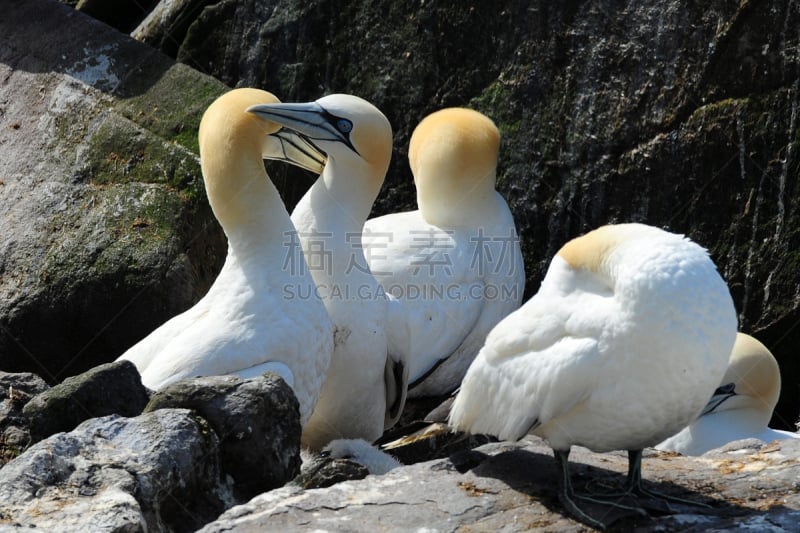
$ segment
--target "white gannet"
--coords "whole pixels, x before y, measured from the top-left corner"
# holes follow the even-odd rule
[[[256,105],[249,111],[286,126],[327,155],[327,162],[321,175],[299,202],[292,215],[309,268],[334,326],[334,351],[327,377],[317,406],[303,433],[302,444],[312,450],[319,450],[332,440],[340,438],[360,438],[372,442],[397,420],[405,402],[407,367],[404,362],[407,340],[403,308],[386,296],[367,265],[361,246],[363,224],[382,185],[391,157],[392,133],[389,121],[374,105],[353,95],[333,94],[310,103]]]
[[[418,124],[411,137],[408,158],[416,186],[419,210],[382,216],[366,221],[363,237],[366,257],[374,274],[385,290],[407,306],[410,332],[409,367],[409,397],[440,395],[452,392],[459,384],[490,330],[505,316],[519,307],[523,296],[525,277],[523,260],[513,218],[506,202],[495,189],[496,169],[500,139],[499,131],[491,119],[473,109],[448,108],[430,114]]]
[[[571,445],[582,445],[596,452],[629,450],[629,469],[625,493],[648,494],[641,485],[641,449],[652,446],[682,428],[700,412],[724,373],[737,329],[736,314],[728,288],[704,249],[686,238],[643,224],[607,225],[565,244],[553,259],[537,294],[493,329],[467,373],[452,406],[449,421],[454,429],[517,440],[529,432],[548,440],[561,472],[559,497],[568,511],[580,520],[599,528],[604,525],[581,511],[575,500],[588,498],[574,493],[569,478],[568,457]]]
[[[187,311],[172,318],[119,357],[130,360],[138,367],[147,388],[158,389],[180,379],[197,376],[233,374],[248,378],[271,370],[281,375],[294,390],[300,405],[301,423],[306,424],[318,399],[333,350],[332,324],[323,304],[314,292],[314,281],[308,273],[289,271],[285,266],[285,243],[293,237],[295,229],[277,191],[265,171],[262,156],[284,159],[304,167],[321,169],[322,155],[317,163],[311,157],[314,148],[283,150],[281,143],[267,136],[281,126],[245,111],[253,104],[279,101],[273,94],[255,89],[235,89],[221,96],[208,107],[198,128],[201,165],[209,202],[228,239],[228,252],[223,268],[206,295]],[[306,287],[305,298],[290,298],[285,291],[289,285]],[[295,139],[296,147],[302,147],[303,139]]]
[[[790,438],[800,438],[800,434],[786,431],[771,429],[768,425],[780,394],[781,382],[778,364],[771,352],[760,342],[749,335],[738,333],[730,358],[728,368],[718,387],[704,409],[696,419],[678,433],[655,446],[659,450],[674,451],[687,455],[699,455],[736,440],[755,438],[766,442]]]

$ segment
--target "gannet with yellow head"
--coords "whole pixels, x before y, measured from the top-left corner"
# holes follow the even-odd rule
[[[790,438],[800,438],[798,433],[772,429],[768,425],[780,394],[781,382],[778,364],[771,352],[759,341],[745,333],[738,333],[730,358],[728,368],[718,387],[699,416],[690,424],[675,435],[658,444],[657,449],[695,456],[737,440],[755,438],[766,442]]]
[[[409,350],[409,397],[447,394],[457,387],[489,332],[500,320],[520,306],[525,280],[524,265],[513,217],[506,202],[495,189],[500,134],[492,120],[478,111],[464,108],[447,108],[428,115],[415,129],[411,137],[408,157],[417,190],[418,210],[387,215],[368,220],[363,235],[366,256],[373,272],[384,288],[407,306],[411,346]]]
[[[386,296],[367,265],[361,246],[363,224],[382,185],[390,160],[392,148],[392,131],[389,121],[374,105],[353,95],[333,94],[310,103],[256,105],[250,108],[251,112],[284,125],[328,156],[321,175],[299,202],[291,215],[312,274],[335,328],[335,344],[329,372],[316,408],[303,434],[302,445],[313,450],[319,450],[332,440],[360,438],[372,442],[398,419],[405,401],[407,370],[405,363],[406,324],[402,308]]]
[[[569,479],[568,456],[571,445],[581,445],[598,452],[629,450],[629,469],[626,493],[647,494],[641,484],[641,450],[661,441],[696,417],[723,376],[737,329],[735,309],[727,287],[704,249],[686,238],[643,224],[606,225],[564,245],[553,259],[540,288],[529,301],[494,327],[467,373],[452,406],[449,422],[455,429],[516,440],[531,432],[549,441],[561,471],[560,498],[568,511],[580,520],[599,528],[605,525],[579,508]]]
[[[285,268],[285,244],[296,232],[277,191],[265,171],[262,156],[283,159],[306,168],[320,170],[324,157],[301,139],[292,139],[294,148],[286,148],[280,140],[268,136],[281,126],[246,111],[252,104],[279,101],[272,93],[254,89],[235,89],[221,96],[209,106],[202,118],[199,131],[201,165],[209,202],[228,239],[228,252],[223,268],[206,295],[187,311],[172,318],[119,357],[130,360],[138,367],[147,388],[158,389],[178,380],[196,376],[228,374],[250,377],[269,371],[277,372],[292,386],[300,405],[301,423],[306,424],[318,399],[333,350],[333,328],[324,306],[314,291],[314,282],[309,274]],[[306,298],[288,298],[285,287],[306,287]]]

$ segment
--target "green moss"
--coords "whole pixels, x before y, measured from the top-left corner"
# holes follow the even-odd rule
[[[143,183],[162,183],[184,192],[189,200],[195,200],[202,192],[202,182],[199,161],[195,155],[180,145],[166,142],[160,137],[112,113],[94,129],[83,157],[84,173],[90,182],[97,184],[126,183],[136,182]]]
[[[176,64],[163,73],[159,79],[140,94],[120,100],[115,109],[134,123],[162,138],[176,143],[198,154],[197,133],[202,114],[214,99],[228,90],[224,84],[210,77],[200,75],[185,65]]]

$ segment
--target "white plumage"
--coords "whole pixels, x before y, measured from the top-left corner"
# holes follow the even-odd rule
[[[327,155],[327,162],[321,175],[299,202],[292,214],[311,273],[334,325],[334,352],[326,381],[317,406],[303,434],[302,444],[313,450],[319,450],[331,440],[341,438],[360,438],[372,442],[397,420],[405,402],[407,371],[405,363],[406,323],[402,308],[388,299],[368,267],[361,246],[363,225],[382,184],[390,161],[392,141],[391,127],[385,116],[371,104],[356,96],[339,94],[326,96],[315,102],[303,104],[278,104],[255,106],[252,111],[290,128]]]
[[[771,352],[759,341],[748,335],[739,333],[730,356],[728,368],[717,389],[700,415],[690,424],[677,433],[657,445],[656,449],[680,452],[685,455],[699,455],[733,441],[750,438],[755,438],[766,442],[790,438],[800,438],[798,433],[772,429],[767,426],[779,397],[781,385],[779,367]]]
[[[683,427],[700,412],[724,373],[736,333],[736,314],[728,289],[704,249],[684,237],[642,224],[607,225],[567,243],[555,256],[537,294],[493,329],[466,375],[452,408],[449,423],[458,430],[495,435],[502,439],[518,439],[529,432],[547,439],[563,471],[560,497],[568,509],[582,520],[598,526],[575,505],[567,468],[567,456],[571,445],[582,445],[594,451],[628,450],[631,458],[627,490],[642,493],[640,471],[641,449],[654,445]]]
[[[408,308],[409,330],[409,397],[446,394],[455,389],[492,328],[504,317],[520,305],[524,289],[525,272],[514,220],[506,202],[494,188],[499,144],[499,130],[488,117],[472,109],[448,108],[433,113],[420,122],[412,135],[409,150],[409,161],[416,185],[419,210],[382,216],[366,221],[363,237],[366,257],[375,276],[387,292],[398,298]]]
[[[209,202],[228,239],[228,252],[224,266],[207,294],[190,309],[172,318],[122,355],[137,366],[147,387],[157,390],[177,380],[197,376],[231,374],[248,377],[271,371],[279,373],[292,387],[299,401],[302,424],[306,423],[318,398],[333,349],[332,324],[320,299],[314,296],[313,281],[309,273],[297,274],[285,269],[285,243],[294,232],[294,227],[274,186],[264,170],[262,155],[288,160],[276,142],[267,135],[278,130],[279,126],[245,111],[253,104],[278,101],[271,93],[253,89],[236,89],[218,98],[206,111],[201,122],[199,134],[201,163]],[[285,287],[303,285],[312,296],[302,299],[286,297]],[[292,163],[314,168],[315,161],[295,155]],[[306,155],[313,153],[312,147],[307,147]]]

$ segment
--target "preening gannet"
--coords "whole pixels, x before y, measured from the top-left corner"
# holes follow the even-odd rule
[[[265,171],[262,156],[282,159],[310,168],[320,165],[312,159],[313,147],[305,146],[303,150],[282,150],[281,143],[267,136],[281,126],[245,111],[254,104],[279,101],[272,93],[254,89],[235,89],[221,96],[207,109],[200,124],[199,141],[202,170],[209,202],[228,239],[228,251],[224,266],[207,294],[190,309],[172,318],[122,355],[137,366],[147,387],[158,389],[180,379],[197,376],[232,374],[248,377],[271,371],[278,372],[292,387],[300,403],[301,423],[306,424],[318,399],[333,350],[333,328],[324,306],[313,290],[314,282],[307,272],[292,272],[285,267],[286,243],[295,237],[295,229],[278,193]],[[299,285],[308,290],[304,298],[290,298],[286,287],[294,289]],[[295,139],[296,146],[303,146],[303,139]]]
[[[755,438],[767,442],[780,439],[800,438],[800,434],[786,431],[771,429],[768,425],[780,394],[781,382],[778,364],[772,354],[761,342],[746,334],[738,333],[730,358],[727,370],[718,387],[704,409],[694,421],[678,433],[657,445],[657,449],[680,452],[685,455],[699,455],[736,440]]]
[[[522,301],[525,279],[524,265],[513,217],[506,202],[495,189],[496,169],[500,139],[499,131],[491,119],[476,111],[464,108],[447,108],[428,115],[416,128],[410,140],[409,161],[416,187],[419,210],[382,216],[366,221],[363,237],[366,256],[373,273],[387,292],[406,305],[409,324],[409,398],[447,394],[457,387],[491,329],[503,318],[518,307]]]
[[[629,469],[626,492],[646,494],[641,485],[641,449],[656,444],[691,421],[700,412],[724,373],[737,330],[736,313],[727,287],[704,249],[686,238],[643,224],[608,225],[566,243],[553,259],[537,294],[493,329],[467,373],[452,406],[449,423],[458,430],[516,440],[531,432],[548,440],[561,470],[560,500],[575,517],[598,528],[604,525],[581,510],[571,486],[568,468],[569,447],[579,444],[597,452],[629,450]]]
[[[334,325],[334,353],[320,399],[302,438],[303,446],[318,451],[330,441],[339,438],[360,438],[372,442],[397,420],[405,402],[407,370],[404,360],[406,323],[402,308],[388,298],[370,271],[361,248],[361,235],[364,223],[383,182],[391,158],[392,136],[390,123],[375,106],[353,95],[333,94],[310,103],[296,104],[273,104],[253,106],[249,111],[286,126],[327,155],[327,162],[321,175],[297,205],[292,215],[309,268]]]

